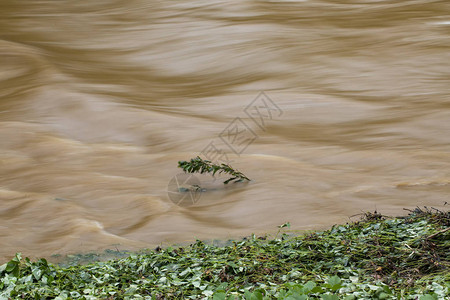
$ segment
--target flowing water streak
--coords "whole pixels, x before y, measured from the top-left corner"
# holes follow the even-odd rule
[[[402,208],[426,205],[442,208],[450,193],[450,64],[450,3],[444,0],[376,1],[181,1],[103,0],[95,1],[1,0],[0,7],[0,257],[4,261],[18,251],[33,256],[111,248],[128,249],[203,238],[221,238],[275,231],[276,226],[290,220],[293,229],[323,228],[360,212],[376,209],[384,214],[402,214]],[[248,185],[216,185],[191,208],[177,207],[167,198],[166,186],[177,172],[177,161],[194,157],[212,141],[219,141],[218,136],[235,117],[240,117],[259,136],[238,158],[223,143],[219,146],[228,151],[234,166],[253,179]],[[263,89],[283,111],[283,115],[268,121],[261,129],[242,111]]]

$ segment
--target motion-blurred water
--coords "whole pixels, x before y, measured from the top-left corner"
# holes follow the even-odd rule
[[[348,221],[348,216],[375,209],[386,215],[404,214],[403,209],[423,205],[442,208],[450,193],[450,2],[444,0],[302,1],[181,1],[107,0],[89,1],[1,0],[0,9],[0,259],[5,260],[20,251],[27,255],[38,256],[116,247],[127,249],[205,238],[222,238],[276,231],[278,225],[290,220],[293,230],[323,228],[335,223]],[[229,155],[233,165],[252,179],[251,183],[222,186],[220,182],[192,207],[178,207],[168,199],[167,184],[178,173],[177,162],[196,156],[212,142]],[[238,116],[258,137],[237,157],[218,136]],[[282,111],[259,127],[243,111],[263,91]]]

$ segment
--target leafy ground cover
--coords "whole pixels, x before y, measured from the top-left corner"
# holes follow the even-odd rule
[[[85,265],[61,266],[50,264],[44,259],[33,262],[17,254],[15,258],[0,267],[0,299],[214,299],[375,299],[450,299],[450,212],[417,208],[408,216],[388,219],[377,213],[367,213],[363,220],[351,224],[334,226],[329,230],[292,237],[284,233],[272,238],[252,236],[225,246],[216,246],[199,241],[189,246],[155,250],[105,262],[98,262]]]

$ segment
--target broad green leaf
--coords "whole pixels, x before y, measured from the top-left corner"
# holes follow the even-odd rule
[[[337,276],[333,276],[328,279],[328,285],[329,287],[333,292],[341,288],[342,287],[341,282],[342,282],[340,278]]]
[[[308,296],[307,295],[293,294],[295,295],[291,295],[285,298],[282,299],[286,300],[307,300],[308,298]]]
[[[214,293],[214,294],[212,299],[215,300],[226,300],[226,293],[224,292],[218,292]]]
[[[339,297],[336,295],[322,295],[321,298],[323,300],[339,300]]]
[[[312,292],[310,291],[316,287],[316,283],[312,281],[308,281],[303,287],[303,293],[308,294],[306,293]]]
[[[6,272],[10,272],[8,273],[12,272],[17,266],[19,264],[15,261],[12,260],[8,262],[6,266]]]
[[[342,281],[341,280],[338,276],[333,276],[328,279],[328,284],[332,286],[336,285],[340,285]]]
[[[419,300],[437,300],[437,297],[432,297],[434,296],[427,294],[429,295],[424,295],[420,296]]]
[[[205,290],[201,293],[207,297],[209,297],[213,295],[215,293],[213,291],[209,290]]]
[[[38,267],[37,266],[33,266],[32,269],[32,273],[36,280],[39,280],[41,278],[42,274],[42,270]]]

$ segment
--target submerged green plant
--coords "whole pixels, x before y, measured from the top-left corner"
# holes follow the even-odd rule
[[[240,172],[234,169],[230,166],[226,164],[214,164],[210,161],[204,160],[198,156],[188,161],[179,161],[177,166],[185,172],[190,173],[200,173],[202,174],[207,173],[211,173],[213,177],[217,173],[225,173],[231,175],[232,177],[224,181],[224,184],[228,184],[228,183],[233,181],[237,182],[246,180],[250,182],[250,179]]]

